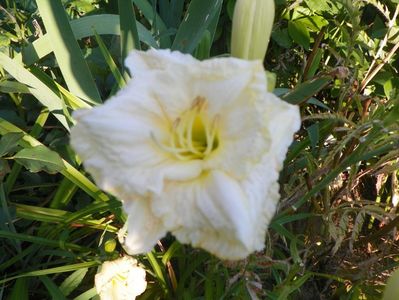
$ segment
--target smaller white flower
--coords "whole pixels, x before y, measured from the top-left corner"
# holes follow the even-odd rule
[[[136,297],[144,292],[147,286],[145,270],[137,265],[137,260],[131,257],[125,256],[125,257],[112,261],[104,262],[99,271],[95,277],[95,286],[98,294],[101,300],[134,300]]]

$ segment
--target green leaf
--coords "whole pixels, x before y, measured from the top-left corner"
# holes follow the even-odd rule
[[[80,39],[94,35],[94,30],[100,35],[120,35],[120,20],[118,15],[106,14],[98,15],[87,16],[73,20],[70,23],[72,30],[76,39]],[[45,35],[36,40],[32,44],[28,44],[22,51],[23,61],[26,65],[30,65],[52,52],[50,35],[46,34]],[[143,25],[138,22],[136,22],[138,32],[140,41],[141,41],[151,47],[158,48],[158,46],[150,31],[146,29]],[[21,60],[21,54],[17,54],[15,59]]]
[[[184,0],[171,0],[169,5],[168,14],[168,27],[177,28],[182,16],[185,2]],[[162,1],[165,2],[167,1]]]
[[[90,289],[81,294],[72,300],[89,300],[93,298],[94,299],[93,297],[97,295],[97,292],[95,287],[94,287]]]
[[[332,76],[324,76],[322,77],[316,78],[305,82],[298,85],[291,91],[283,95],[282,99],[292,104],[300,104],[307,101],[309,99],[314,95],[327,86],[332,80]]]
[[[178,50],[184,53],[192,53],[198,45],[201,40],[203,36],[205,31],[208,27],[219,10],[222,4],[223,0],[192,0],[185,15],[184,19],[180,25],[174,41],[172,47],[173,50]]]
[[[195,55],[196,58],[202,60],[209,58],[211,45],[211,35],[209,31],[207,30],[206,30],[195,52],[196,52]]]
[[[54,208],[57,209],[66,207],[69,202],[72,198],[76,192],[78,188],[79,187],[68,179],[64,177],[64,178],[58,185],[57,191],[56,192],[54,196],[49,205],[50,208]]]
[[[78,44],[72,30],[61,1],[57,0],[47,1],[49,0],[37,0],[36,2],[41,16],[47,32],[51,40],[51,44],[59,66],[70,92],[83,99],[91,100],[100,103],[102,102],[99,92]]]
[[[0,230],[0,238],[5,238],[13,240],[30,242],[32,243],[50,247],[60,248],[61,244],[65,249],[79,251],[90,251],[90,249],[81,246],[76,244],[70,243],[64,243],[59,240],[51,240],[46,238],[38,237],[26,234],[15,233],[9,232],[11,231]],[[0,280],[0,283],[5,282],[13,278],[8,278],[4,280]],[[40,273],[39,275],[52,274],[50,273]],[[19,276],[14,277],[18,278]]]
[[[20,64],[17,61],[13,60],[4,54],[0,52],[0,66],[5,69],[8,73],[18,81],[24,84],[29,88],[29,92],[39,100],[41,104],[48,108],[51,113],[55,116],[66,129],[69,129],[67,118],[69,119],[69,115],[67,111],[64,103],[60,97],[56,94],[45,84]]]
[[[52,298],[53,299],[66,300],[65,296],[64,296],[60,290],[51,279],[46,276],[40,276],[39,278],[45,286],[47,289]]]
[[[315,150],[319,143],[319,136],[320,138],[319,131],[319,123],[314,123],[316,124],[313,124],[309,127],[307,129],[308,134],[313,151],[314,150]]]
[[[83,268],[93,267],[97,266],[101,263],[97,261],[88,261],[90,262],[76,263],[78,264],[65,265],[60,267],[56,267],[47,269],[40,270],[28,272],[18,275],[14,276],[4,279],[0,279],[0,284],[19,278],[28,277],[34,277],[52,274],[56,274],[65,272],[69,272],[77,270]]]
[[[86,274],[88,270],[88,268],[83,268],[77,270],[70,275],[64,280],[60,286],[60,289],[63,295],[67,296],[79,286]]]
[[[312,61],[308,71],[307,74],[303,74],[307,77],[305,79],[313,78],[315,75],[320,65],[320,63],[324,53],[323,49],[318,48],[316,51],[316,53],[313,60]]]
[[[92,182],[84,175],[66,161],[63,160],[63,162],[65,169],[61,171],[63,175],[78,186],[89,195],[94,199],[98,201],[108,201],[109,197],[104,193]],[[0,135],[4,135],[10,132],[22,132],[24,135],[23,139],[19,142],[22,147],[33,147],[41,145],[45,146],[32,136],[27,134],[19,128],[4,119],[0,118]]]
[[[30,132],[33,138],[34,137],[38,137],[42,131],[45,124],[48,118],[49,114],[48,110],[45,108],[43,108],[40,113],[35,122]],[[11,191],[23,167],[19,164],[17,163],[15,164],[14,164],[10,173],[5,182],[6,189],[9,193]],[[14,132],[23,134],[25,138],[25,133],[21,130],[13,130],[10,128],[8,128],[12,130],[1,130],[3,128],[0,128],[0,133],[2,136],[6,133]],[[19,142],[21,145],[23,142],[22,138]],[[0,119],[0,123],[3,123],[1,117]],[[13,129],[18,127],[13,126],[11,126]]]
[[[144,16],[152,26],[153,31],[158,33],[160,45],[161,48],[170,48],[171,45],[169,36],[165,35],[164,33],[168,30],[165,24],[162,19],[148,2],[147,0],[133,0],[134,4],[138,7]]]
[[[10,172],[10,167],[7,161],[8,160],[2,159],[0,159],[0,181],[3,181],[4,177]]]
[[[272,39],[280,46],[284,48],[289,49],[290,48],[292,44],[292,40],[286,28],[282,28],[284,29],[277,29],[272,32]]]
[[[295,21],[289,21],[288,26],[288,31],[292,39],[297,43],[302,46],[305,50],[309,49],[310,43],[310,35],[308,30],[306,26],[301,22],[297,20]]]
[[[167,283],[165,279],[164,272],[163,273],[164,268],[161,267],[161,265],[157,259],[154,254],[156,252],[152,251],[154,252],[148,252],[146,255],[149,262],[152,268],[153,269],[157,279],[161,284],[166,294],[168,291],[168,287]]]
[[[50,208],[34,206],[21,204],[15,204],[16,211],[16,215],[20,218],[45,222],[60,223],[64,222],[65,217],[70,213],[66,211]]]
[[[118,84],[119,88],[123,88],[126,84],[125,80],[124,80],[123,76],[116,65],[110,53],[104,43],[101,37],[95,32],[95,38],[99,46],[101,52],[106,62]]]
[[[181,248],[181,244],[179,242],[175,241],[172,244],[162,257],[162,263],[165,265],[170,261],[173,256],[176,252],[178,250]]]
[[[0,139],[0,157],[1,157],[13,151],[18,147],[18,143],[19,141],[23,136],[23,134],[21,133],[9,133],[5,135]]]
[[[18,278],[15,283],[11,293],[10,300],[27,300],[29,299],[28,290],[28,279],[26,278]]]
[[[29,90],[27,86],[26,85],[19,82],[13,81],[4,81],[0,82],[0,92],[7,93],[29,93]]]
[[[288,296],[292,293],[296,292],[304,283],[310,279],[313,275],[314,274],[308,272],[304,274],[295,278],[294,280],[286,282],[281,288],[281,292],[278,297],[277,300],[282,300],[289,299]]]
[[[120,18],[121,46],[121,50],[122,58],[123,62],[131,50],[136,49],[141,50],[139,37],[137,29],[135,15],[133,5],[131,1],[122,0],[118,0],[118,6]]]
[[[8,46],[11,42],[11,39],[7,36],[3,34],[1,35],[0,36],[0,47],[4,47]]]
[[[65,169],[63,162],[59,154],[51,150],[44,146],[40,145],[32,148],[27,148],[23,149],[14,155],[14,159],[32,172],[46,171],[47,173],[54,174],[61,171]]]

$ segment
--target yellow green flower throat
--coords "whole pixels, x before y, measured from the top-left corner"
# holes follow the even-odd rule
[[[217,129],[220,117],[216,116],[211,120],[210,120],[207,113],[207,100],[203,97],[198,96],[194,100],[192,106],[181,114],[173,123],[170,130],[169,138],[164,144],[160,145],[162,149],[172,154],[178,159],[183,160],[204,159],[218,147],[219,141]]]

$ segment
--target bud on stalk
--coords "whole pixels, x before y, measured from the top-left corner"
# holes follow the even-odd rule
[[[275,11],[274,0],[237,0],[234,11],[232,28],[231,51],[231,55],[234,57],[251,60],[264,60],[268,45],[272,29]]]

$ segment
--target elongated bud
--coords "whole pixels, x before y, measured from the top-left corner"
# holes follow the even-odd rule
[[[231,55],[238,58],[253,60],[264,60],[268,45],[272,29],[275,11],[274,0],[237,0],[234,11],[232,28],[231,51]]]

